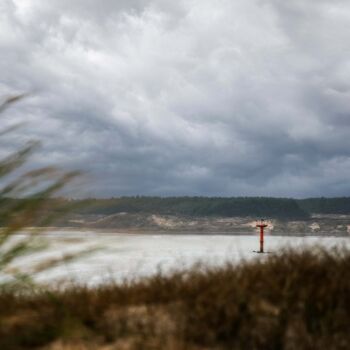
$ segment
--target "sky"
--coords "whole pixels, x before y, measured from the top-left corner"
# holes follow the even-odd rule
[[[176,0],[0,0],[0,100],[17,93],[30,93],[29,97],[9,109],[1,117],[2,127],[25,121],[23,126],[1,140],[1,156],[29,140],[40,140],[43,147],[31,158],[30,167],[56,165],[64,169],[78,169],[84,172],[83,196],[109,197],[127,195],[194,196],[272,196],[287,197],[350,196],[350,2],[346,0]]]

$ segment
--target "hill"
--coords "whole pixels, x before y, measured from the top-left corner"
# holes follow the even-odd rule
[[[308,219],[309,213],[301,207],[296,200],[285,198],[253,197],[234,197],[230,198],[220,197],[146,197],[138,196],[136,197],[125,197],[106,199],[90,199],[81,201],[82,209],[77,211],[80,213],[106,215],[126,212],[127,213],[142,213],[164,215],[174,215],[204,217],[209,216],[232,217],[263,217],[283,219]]]

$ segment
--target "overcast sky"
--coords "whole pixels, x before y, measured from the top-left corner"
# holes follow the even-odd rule
[[[8,110],[0,119],[3,126],[19,121],[28,122],[2,148],[1,153],[29,139],[42,140],[43,147],[31,160],[37,166],[55,164],[68,169],[80,169],[86,172],[88,180],[85,190],[87,194],[102,197],[139,194],[152,195],[286,196],[291,197],[326,196],[350,196],[350,0],[103,0],[0,0],[0,96],[29,91],[33,96]]]

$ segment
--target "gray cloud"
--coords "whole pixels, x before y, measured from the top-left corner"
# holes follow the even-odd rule
[[[90,176],[89,191],[90,195],[107,196],[134,194],[177,195],[258,195],[291,196],[350,195],[350,185],[347,180],[350,168],[350,68],[348,38],[350,34],[350,5],[346,0],[328,1],[285,1],[279,0],[233,1],[185,0],[181,1],[141,0],[125,1],[5,0],[0,3],[0,32],[1,68],[0,95],[33,90],[33,97],[7,112],[3,119],[4,126],[20,120],[28,121],[27,127],[16,135],[20,141],[30,138],[41,139],[44,147],[33,159],[36,165],[55,163],[64,167],[84,169]]]

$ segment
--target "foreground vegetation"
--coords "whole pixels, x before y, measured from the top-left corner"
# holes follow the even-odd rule
[[[11,268],[11,263],[16,259],[36,251],[45,249],[45,240],[40,239],[41,227],[48,226],[73,207],[52,198],[79,174],[76,172],[67,172],[54,167],[26,167],[27,160],[38,147],[40,143],[33,141],[28,141],[25,145],[13,151],[5,152],[6,156],[0,159],[0,278],[0,291],[29,287],[32,283],[31,276],[20,270]],[[0,130],[0,143],[7,146],[10,142],[6,137],[13,136],[13,131],[19,128],[22,124],[15,124]],[[27,95],[18,95],[6,98],[2,103],[0,100],[0,115],[13,105],[23,99]],[[14,235],[19,233],[31,226],[36,226],[20,239],[13,239]],[[56,263],[63,262],[58,259]]]
[[[40,290],[27,293],[2,292],[0,296],[0,349],[24,349],[31,348],[54,349],[221,349],[348,349],[350,345],[350,253],[346,251],[313,253],[309,251],[299,252],[289,251],[279,255],[271,255],[266,259],[242,264],[238,266],[228,265],[224,267],[207,269],[199,266],[185,273],[175,273],[170,276],[158,275],[141,281],[119,285],[104,285],[92,290],[81,286],[71,286],[65,289],[48,291]]]

